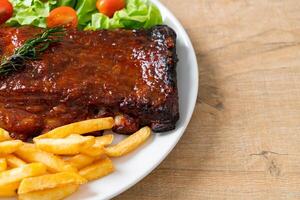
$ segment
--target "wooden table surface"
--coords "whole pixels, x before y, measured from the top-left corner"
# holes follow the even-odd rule
[[[198,100],[192,120],[184,136],[173,152],[168,157],[155,171],[138,184],[115,199],[120,200],[161,200],[238,199],[261,199],[265,200],[288,199],[295,200],[300,198],[300,4],[299,0],[161,0],[175,14],[185,27],[193,42],[197,55],[200,68],[200,84]]]

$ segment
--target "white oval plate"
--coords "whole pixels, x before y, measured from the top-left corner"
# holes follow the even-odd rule
[[[180,118],[176,130],[160,134],[154,134],[154,137],[141,148],[127,156],[113,160],[117,170],[112,174],[99,180],[93,182],[81,187],[79,191],[68,199],[73,200],[81,199],[82,200],[104,200],[113,198],[131,187],[141,180],[158,166],[174,148],[183,134],[191,118],[196,102],[198,90],[198,67],[195,52],[191,42],[187,34],[182,26],[171,12],[157,0],[152,0],[158,7],[163,15],[164,23],[168,25],[174,29],[178,36],[177,45],[177,51],[179,59],[180,60],[177,67],[180,104]]]
[[[175,130],[160,134],[154,134],[151,140],[146,143],[141,148],[127,156],[113,160],[113,161],[117,170],[112,174],[83,186],[67,200],[105,200],[113,198],[131,187],[142,179],[152,171],[163,161],[176,145],[183,134],[191,118],[196,102],[198,90],[198,67],[195,52],[191,42],[187,34],[182,26],[173,14],[163,5],[157,0],[152,0],[153,3],[157,5],[163,15],[164,23],[168,25],[174,29],[178,36],[177,43],[177,50],[179,61],[177,68],[178,83],[180,103],[180,119]],[[117,136],[117,140],[121,139],[121,136]]]
[[[177,66],[179,95],[180,101],[180,118],[176,130],[160,134],[154,134],[154,137],[141,148],[127,156],[113,160],[116,170],[113,174],[93,182],[81,187],[79,191],[68,199],[71,200],[104,200],[113,198],[131,187],[142,179],[152,171],[163,161],[176,145],[183,134],[191,118],[196,102],[198,90],[198,67],[195,52],[191,42],[187,34],[182,26],[173,14],[163,5],[157,0],[152,0],[158,7],[163,15],[164,23],[168,25],[174,29],[178,36],[177,45],[177,51],[179,59],[180,60]]]

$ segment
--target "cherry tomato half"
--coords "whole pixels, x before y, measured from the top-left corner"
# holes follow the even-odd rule
[[[60,26],[76,28],[78,24],[78,19],[76,11],[72,8],[67,6],[62,6],[52,10],[46,20],[47,22],[47,26],[50,28]]]
[[[102,13],[107,16],[112,18],[115,12],[124,8],[125,8],[126,4],[125,0],[97,0],[96,6],[100,13]]]
[[[13,7],[11,3],[7,0],[0,0],[0,24],[3,24],[4,23],[13,16]]]

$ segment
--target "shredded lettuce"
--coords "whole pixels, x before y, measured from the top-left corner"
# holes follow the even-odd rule
[[[134,29],[141,28],[148,28],[162,23],[162,18],[159,9],[147,0],[126,0],[126,8],[116,12],[112,18],[110,18],[103,14],[98,12],[95,5],[97,0],[27,0],[10,0],[14,7],[14,16],[6,23],[12,26],[31,25],[46,28],[46,18],[52,9],[59,6],[69,6],[74,8],[77,12],[79,24],[78,28],[86,30],[111,29],[118,28]]]

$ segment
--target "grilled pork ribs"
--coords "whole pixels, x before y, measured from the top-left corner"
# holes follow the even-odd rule
[[[26,61],[22,70],[0,77],[0,127],[7,129],[16,138],[23,139],[43,133],[59,126],[87,119],[111,116],[118,116],[113,131],[124,134],[131,134],[143,126],[149,125],[156,132],[168,131],[175,128],[176,122],[179,118],[179,112],[176,70],[177,57],[176,52],[176,33],[167,26],[157,26],[148,30],[112,30],[88,31],[68,30],[61,42],[53,44],[40,56],[38,60]],[[0,27],[0,59],[12,55],[15,49],[19,47],[26,41],[42,31],[42,29],[30,27],[15,28],[11,27]]]

